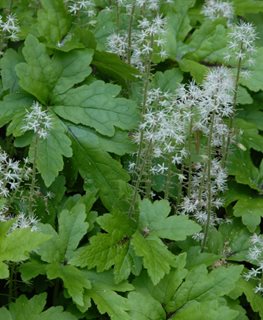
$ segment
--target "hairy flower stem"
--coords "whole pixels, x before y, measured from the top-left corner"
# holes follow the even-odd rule
[[[167,172],[165,184],[164,199],[168,199],[169,197],[169,191],[171,186],[172,172],[172,156],[170,152],[168,159],[168,170]]]
[[[135,183],[134,190],[131,203],[130,205],[129,212],[128,214],[130,218],[133,216],[138,193],[139,193],[139,189],[145,169],[146,166],[148,161],[148,157],[152,148],[152,143],[149,143],[145,155],[144,153],[144,158],[142,162],[141,163],[141,167],[139,168],[139,172]]]
[[[238,88],[240,77],[242,63],[242,59],[240,58],[239,57],[238,63],[236,76],[235,80],[235,84],[233,100],[233,114],[230,119],[229,126],[229,131],[227,137],[226,145],[224,150],[223,153],[222,162],[222,166],[225,167],[229,151],[230,144],[231,140],[233,126],[233,122],[236,108],[237,104],[237,98]]]
[[[207,199],[207,219],[204,231],[204,237],[201,248],[201,252],[203,252],[206,246],[208,235],[211,217],[212,209],[212,199],[211,180],[211,173],[212,153],[212,145],[213,131],[214,123],[215,113],[214,111],[211,117],[211,120],[209,132],[208,141],[208,149],[207,174],[207,190],[208,194]]]
[[[15,263],[11,262],[10,265],[9,269],[9,273],[8,290],[8,300],[10,304],[16,296],[15,291],[16,291],[15,288],[14,284],[15,282]]]
[[[132,5],[129,19],[128,32],[128,41],[127,45],[128,49],[127,54],[127,61],[129,65],[131,62],[131,54],[132,50],[131,46],[132,42],[132,31],[134,16],[136,6],[136,2],[134,1]]]
[[[37,170],[36,166],[37,152],[37,146],[39,141],[39,137],[37,133],[35,136],[35,137],[33,153],[33,157],[32,172],[32,178],[30,186],[29,201],[29,210],[30,214],[33,214],[34,198],[34,193],[36,185],[36,178]]]
[[[192,139],[193,121],[192,116],[191,116],[189,128],[188,139],[188,155],[189,153],[188,159],[189,163],[188,168],[189,168],[188,175],[188,184],[187,193],[188,197],[190,197],[192,190],[192,162],[191,145]]]

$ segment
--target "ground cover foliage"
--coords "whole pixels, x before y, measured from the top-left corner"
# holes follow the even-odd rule
[[[101,319],[124,320],[178,320],[219,319],[232,320],[263,319],[263,239],[261,234],[263,210],[263,136],[263,68],[262,1],[252,0],[219,1],[215,0],[84,0],[80,1],[46,0],[0,0],[0,69],[1,73],[0,134],[0,320],[53,320]]]

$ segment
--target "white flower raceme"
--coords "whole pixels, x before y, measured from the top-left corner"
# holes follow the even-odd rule
[[[206,0],[204,5],[202,9],[202,13],[208,18],[212,20],[214,20],[218,18],[223,17],[227,19],[229,23],[233,20],[234,16],[234,10],[233,5],[232,3],[228,1],[212,0]]]
[[[5,17],[5,18],[0,15],[0,29],[6,38],[10,39],[14,41],[18,40],[18,34],[20,30],[20,29],[17,18],[16,17],[14,14],[10,14]]]
[[[31,130],[39,136],[39,138],[46,139],[50,130],[52,126],[52,119],[50,115],[44,110],[42,110],[42,106],[38,103],[40,102],[35,101],[32,105],[29,111],[28,109],[26,114],[25,119],[26,124],[21,128],[25,131],[29,131]]]
[[[225,56],[226,60],[233,59],[237,61],[241,60],[243,65],[245,63],[249,66],[254,64],[254,60],[253,57],[256,51],[255,43],[257,36],[255,28],[252,24],[247,22],[242,21],[233,27],[228,36],[229,37],[228,42],[228,54]]]
[[[95,4],[93,0],[79,0],[73,1],[69,0],[71,1],[66,1],[66,3],[68,7],[68,11],[73,15],[78,15],[76,14],[82,13],[86,14],[88,17],[92,17],[96,15]]]

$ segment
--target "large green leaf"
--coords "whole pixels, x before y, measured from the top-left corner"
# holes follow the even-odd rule
[[[205,265],[200,265],[191,270],[188,274],[184,283],[180,287],[176,293],[174,297],[174,302],[170,303],[169,308],[174,311],[184,306],[191,301],[194,300],[199,302],[204,301],[213,300],[226,294],[230,292],[234,287],[237,281],[239,280],[243,267],[242,265],[238,266],[234,266],[222,267],[215,269],[209,273],[208,272]]]
[[[55,85],[53,92],[54,95],[60,94],[65,92],[76,84],[81,82],[90,75],[91,69],[89,66],[91,62],[93,54],[93,50],[89,49],[83,49],[79,50],[73,50],[69,53],[57,52],[54,56],[53,60],[55,64],[60,65],[60,72],[59,77]]]
[[[91,143],[90,145],[80,130],[72,132],[73,144],[74,160],[78,168],[81,175],[89,184],[94,186],[99,189],[99,194],[105,206],[110,209],[121,204],[119,200],[121,196],[123,201],[129,194],[129,190],[127,190],[128,194],[126,194],[125,186],[124,186],[129,179],[127,172],[122,168],[120,163],[112,158],[108,153],[95,146]]]
[[[9,312],[4,306],[0,310],[0,319],[11,320],[58,320],[56,319],[65,320],[77,320],[77,318],[68,312],[64,312],[62,307],[58,306],[56,307],[52,307],[44,311],[43,311],[46,301],[46,293],[41,293],[43,294],[33,296],[30,300],[23,295],[19,297],[16,301],[11,303],[9,306]]]
[[[120,91],[120,87],[112,84],[107,84],[102,81],[96,81],[88,86],[84,85],[75,89],[71,89],[66,93],[57,98],[56,105],[53,110],[63,118],[77,124],[81,124],[95,128],[101,134],[109,136],[113,136],[115,131],[115,127],[125,130],[133,129],[136,125],[138,120],[138,116],[135,103],[133,101],[122,98],[115,98]]]
[[[103,150],[107,152],[114,153],[118,155],[123,155],[127,153],[131,153],[136,151],[137,147],[134,143],[132,143],[131,139],[128,134],[128,132],[116,129],[113,137],[109,137],[98,134],[95,130],[91,128],[78,125],[67,124],[69,131],[83,143],[83,146],[87,146],[87,148],[92,147]]]

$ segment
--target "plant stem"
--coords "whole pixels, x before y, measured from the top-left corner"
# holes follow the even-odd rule
[[[222,162],[222,166],[224,167],[226,163],[229,151],[230,144],[231,140],[233,126],[234,114],[236,109],[237,101],[237,96],[238,88],[240,77],[241,67],[242,63],[242,59],[240,58],[239,57],[238,63],[236,76],[235,80],[235,84],[233,102],[233,114],[230,119],[229,128],[229,132],[228,132],[226,144],[225,149],[223,153]]]
[[[207,203],[207,219],[204,232],[204,237],[203,242],[201,248],[201,252],[203,252],[205,248],[207,241],[210,223],[212,210],[212,199],[211,180],[211,172],[212,152],[212,146],[213,130],[214,124],[215,112],[213,112],[211,119],[208,140],[208,153],[207,172],[207,186],[208,190]]]
[[[134,1],[132,5],[132,6],[129,19],[128,33],[128,37],[127,42],[128,40],[127,47],[128,47],[127,52],[127,63],[130,64],[131,62],[131,51],[132,33],[132,29],[134,16],[136,5],[136,1]]]
[[[188,197],[190,197],[192,190],[192,158],[191,149],[192,135],[193,123],[192,114],[191,117],[189,126],[188,141],[188,151],[189,155],[188,159],[189,163],[188,169],[189,167],[188,176],[188,186],[187,193]]]
[[[33,213],[34,193],[36,184],[36,176],[37,170],[36,166],[37,152],[37,147],[39,139],[38,135],[36,133],[35,137],[33,155],[33,159],[32,174],[32,178],[30,186],[29,203],[29,208],[30,214],[34,214]]]
[[[171,184],[172,174],[172,155],[173,154],[169,153],[168,160],[168,168],[165,184],[164,199],[168,199],[169,197],[169,192]]]

